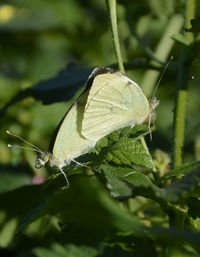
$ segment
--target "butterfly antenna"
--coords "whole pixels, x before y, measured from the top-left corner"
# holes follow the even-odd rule
[[[8,147],[11,148],[17,148],[29,150],[35,151],[40,153],[42,152],[34,148],[28,147],[23,147],[18,145],[14,145],[8,144]]]
[[[154,98],[156,92],[159,86],[165,72],[167,68],[172,61],[173,60],[173,56],[171,56],[169,61],[168,62],[165,66],[159,79],[155,88],[153,92],[152,98]]]
[[[152,115],[154,114],[150,114],[149,117],[148,127],[149,131],[150,141],[152,141],[152,134],[151,127]],[[154,126],[154,122],[153,120],[153,124]]]
[[[27,144],[33,147],[34,148],[23,147],[15,145],[10,145],[9,143],[8,147],[13,147],[17,148],[15,147],[19,148],[26,149],[32,150],[31,149],[36,151],[40,153],[43,153],[42,150],[41,151],[38,147],[27,141],[21,137],[15,134],[14,134],[8,130],[6,130],[6,133],[12,136],[16,137]]]

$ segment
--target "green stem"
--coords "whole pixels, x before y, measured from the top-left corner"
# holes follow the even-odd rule
[[[186,116],[187,93],[189,73],[190,73],[190,68],[192,60],[191,47],[193,40],[193,34],[190,32],[184,32],[184,36],[186,37],[187,41],[191,43],[190,46],[182,46],[180,60],[178,70],[178,74],[177,88],[175,108],[174,117],[174,141],[173,164],[173,168],[182,164],[182,154],[184,143],[185,116]],[[195,0],[187,0],[185,10],[185,27],[189,29],[191,25],[190,23],[193,18],[194,20],[195,10]]]
[[[186,214],[183,212],[176,210],[174,210],[170,213],[168,213],[169,219],[169,224],[170,230],[176,229],[181,231],[184,227],[185,220]],[[179,250],[181,247],[183,243],[183,240],[181,238],[177,238],[177,240],[173,243],[173,247],[170,243],[168,250],[168,255],[166,256],[170,257],[177,256],[177,253],[181,252]]]
[[[117,59],[117,61],[119,69],[122,73],[126,73],[125,72],[123,64],[121,52],[119,41],[118,31],[117,27],[117,23],[116,6],[116,0],[106,0],[110,16],[111,29],[113,41],[116,55]]]
[[[184,133],[185,125],[186,109],[188,90],[188,85],[190,69],[192,62],[194,54],[192,50],[193,36],[190,32],[185,31],[184,34],[185,37],[190,44],[189,46],[182,46],[180,56],[178,71],[178,76],[176,97],[174,117],[174,143],[173,162],[173,166],[176,167],[182,164],[182,152],[184,144]],[[181,214],[176,211],[173,211],[168,214],[169,218],[169,226],[171,230],[176,229],[182,230],[184,227],[185,216]],[[194,18],[195,12],[195,0],[186,0],[185,11],[185,28],[190,28],[190,21]],[[168,252],[168,256],[173,257],[171,256],[176,256],[176,250],[180,247],[182,243],[180,239],[177,239],[176,244],[172,246],[169,244]]]

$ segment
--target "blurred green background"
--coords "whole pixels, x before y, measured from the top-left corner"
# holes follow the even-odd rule
[[[5,133],[8,129],[36,145],[43,150],[47,150],[52,134],[58,123],[70,105],[83,88],[88,75],[93,67],[116,65],[116,59],[109,24],[109,17],[105,1],[99,0],[94,1],[90,0],[36,0],[32,1],[18,0],[1,0],[0,7],[0,103],[1,107],[0,132],[0,192],[5,192],[23,185],[31,184],[33,179],[37,175],[44,177],[48,177],[48,166],[36,171],[34,164],[36,153],[19,149],[11,149],[7,148],[7,143],[23,145],[23,143]],[[152,154],[157,149],[165,151],[170,159],[173,139],[173,115],[175,95],[178,74],[177,70],[180,54],[181,44],[170,37],[174,35],[180,33],[183,25],[183,16],[184,0],[144,0],[138,1],[120,0],[117,6],[119,33],[122,54],[127,74],[142,87],[149,97],[160,76],[160,72],[156,71],[157,68],[163,70],[163,63],[173,56],[173,60],[166,71],[160,83],[156,96],[160,101],[160,105],[157,110],[156,130],[153,134],[153,141],[148,143]],[[198,52],[196,58],[192,65],[191,74],[195,78],[189,82],[189,90],[185,136],[184,161],[200,159],[200,122],[199,118],[200,102],[199,72],[200,68]],[[11,246],[15,228],[15,221],[9,225],[8,233],[0,241],[0,247]],[[154,65],[156,70],[148,70],[147,65]],[[11,100],[14,96],[18,96],[18,101]],[[8,103],[10,104],[6,109],[4,108]],[[35,89],[27,91],[30,87]],[[30,228],[28,233],[32,234]]]

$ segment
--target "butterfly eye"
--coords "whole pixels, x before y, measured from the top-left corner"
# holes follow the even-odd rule
[[[35,168],[38,169],[39,169],[43,166],[41,162],[39,161],[41,160],[37,160],[35,163]]]

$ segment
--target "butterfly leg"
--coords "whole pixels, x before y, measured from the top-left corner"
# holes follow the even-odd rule
[[[152,141],[151,124],[151,121],[154,127],[155,125],[155,123],[154,122],[156,117],[156,113],[151,113],[149,116],[148,129],[149,129],[150,139]]]
[[[136,124],[131,125],[130,129],[129,127],[126,133],[122,136],[122,138],[126,137],[131,130],[135,125]]]
[[[70,185],[67,177],[65,173],[62,169],[63,168],[59,168],[60,171],[63,175],[66,181],[68,187]]]
[[[151,122],[152,114],[149,115],[148,130],[149,128],[150,141],[152,141],[152,137],[151,128]]]
[[[91,169],[92,168],[79,162],[73,159],[70,160],[77,164],[83,167]]]

